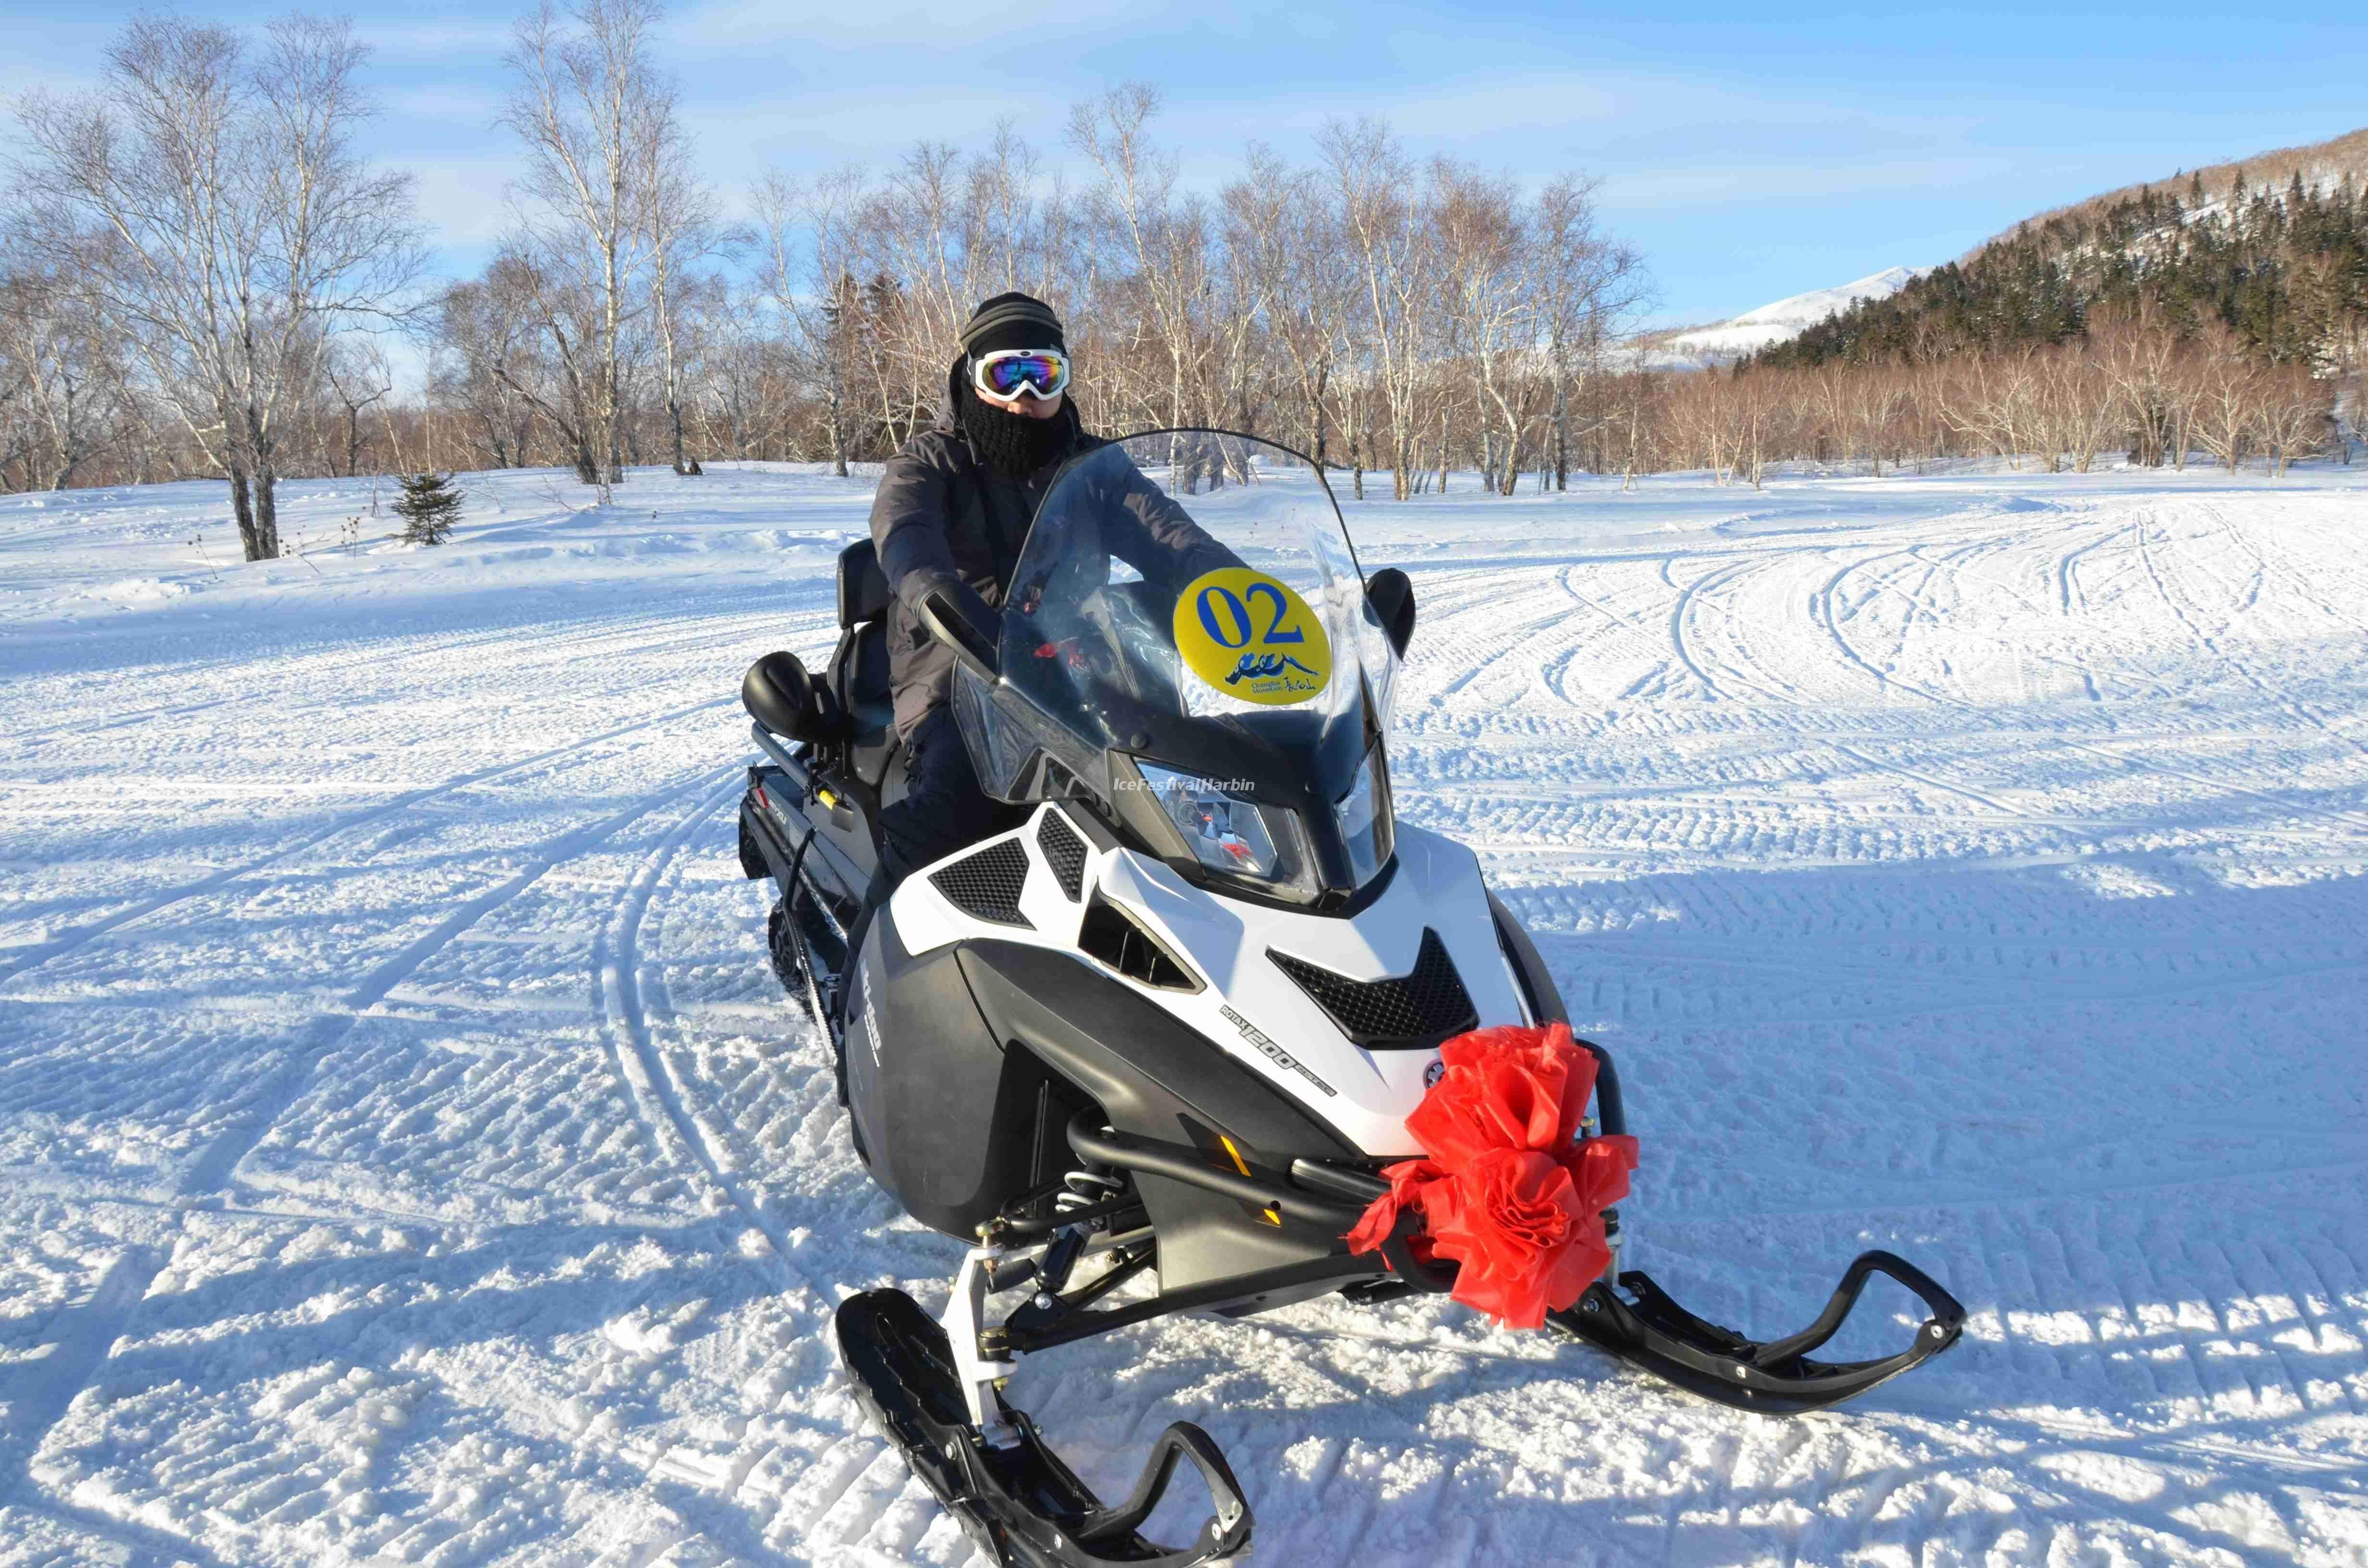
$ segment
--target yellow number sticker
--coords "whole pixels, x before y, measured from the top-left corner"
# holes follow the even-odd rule
[[[1331,674],[1331,652],[1325,629],[1304,601],[1289,585],[1246,566],[1211,571],[1194,581],[1178,598],[1173,616],[1174,641],[1184,662],[1196,675],[1220,691],[1261,705],[1289,705],[1305,701],[1325,690]]]

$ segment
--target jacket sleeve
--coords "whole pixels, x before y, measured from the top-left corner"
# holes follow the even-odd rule
[[[886,465],[870,521],[879,562],[891,592],[909,618],[909,635],[916,644],[926,637],[930,619],[922,613],[923,599],[936,594],[951,605],[959,621],[975,629],[991,647],[1000,637],[1000,613],[962,577],[947,533],[950,472],[924,452],[909,447]]]
[[[1109,531],[1108,538],[1113,551],[1152,582],[1162,584],[1174,593],[1208,570],[1243,564],[1235,554],[1202,529],[1181,505],[1130,465],[1124,474],[1117,479],[1110,515],[1124,521]]]
[[[950,473],[926,453],[909,446],[886,462],[871,514],[870,528],[881,568],[892,594],[910,611],[929,588],[960,579],[947,532]]]

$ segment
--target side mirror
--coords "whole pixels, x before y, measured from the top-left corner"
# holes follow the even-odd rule
[[[1001,626],[999,614],[974,593],[957,582],[948,586],[932,586],[922,594],[916,608],[916,616],[931,637],[951,650],[959,661],[991,683],[998,675]]]
[[[1367,581],[1366,595],[1394,651],[1403,658],[1416,623],[1416,605],[1411,582],[1403,571],[1391,566],[1373,573]]]
[[[814,683],[799,659],[784,651],[766,653],[752,664],[744,677],[742,697],[745,709],[757,722],[776,733],[796,740],[822,739],[822,711]]]

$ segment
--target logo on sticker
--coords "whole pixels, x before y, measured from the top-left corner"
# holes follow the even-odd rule
[[[1300,595],[1284,583],[1249,567],[1228,567],[1209,572],[1194,581],[1179,597],[1172,619],[1176,645],[1184,663],[1204,682],[1228,694],[1260,705],[1289,705],[1305,701],[1325,690],[1331,675],[1331,651],[1326,630]]]

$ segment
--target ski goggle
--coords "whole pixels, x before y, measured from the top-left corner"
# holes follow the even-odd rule
[[[1050,348],[999,350],[973,358],[972,372],[975,389],[983,395],[1008,402],[1025,393],[1043,401],[1063,393],[1069,381],[1069,360],[1063,351]]]

